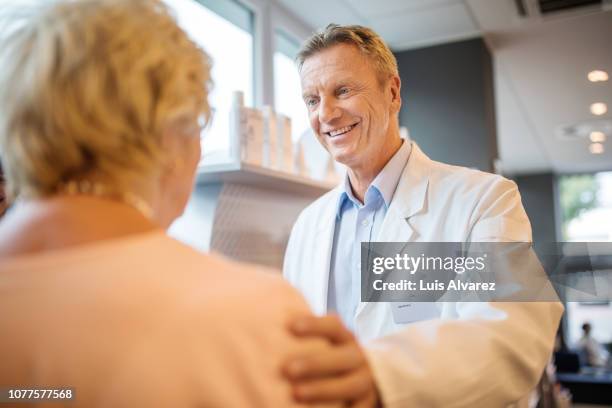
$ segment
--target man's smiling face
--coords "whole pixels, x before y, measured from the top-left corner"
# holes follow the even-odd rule
[[[394,137],[390,127],[399,109],[399,79],[389,78],[381,84],[373,63],[354,46],[347,44],[338,44],[316,53],[305,60],[300,73],[304,100],[308,109],[310,124],[319,141],[330,153],[335,160],[346,165],[350,168],[359,168],[378,158],[385,150],[385,144]]]

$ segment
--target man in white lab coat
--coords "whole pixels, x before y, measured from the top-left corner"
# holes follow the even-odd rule
[[[331,25],[307,41],[298,56],[303,93],[314,133],[333,158],[347,167],[346,181],[305,209],[294,226],[285,257],[284,274],[304,295],[317,314],[336,313],[338,317],[324,317],[294,322],[293,330],[300,335],[316,335],[326,337],[337,346],[333,354],[297,357],[286,365],[285,374],[293,382],[295,397],[303,402],[324,401],[345,398],[355,401],[355,406],[381,404],[387,407],[472,406],[494,407],[511,405],[526,396],[535,386],[549,358],[563,307],[558,303],[446,303],[440,312],[432,313],[431,305],[421,303],[402,309],[398,303],[360,302],[360,241],[449,241],[456,242],[531,241],[531,229],[515,183],[496,175],[444,164],[430,160],[415,143],[399,138],[398,114],[401,105],[400,81],[394,56],[378,35],[364,27]]]

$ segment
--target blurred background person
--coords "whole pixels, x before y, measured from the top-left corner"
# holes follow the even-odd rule
[[[605,367],[608,363],[610,353],[595,339],[591,335],[592,327],[590,323],[586,322],[581,326],[583,334],[578,343],[578,349],[583,354],[586,364],[593,367]]]
[[[325,345],[316,341],[299,341],[290,336],[285,325],[293,314],[309,314],[303,299],[279,277],[196,252],[164,234],[165,227],[183,211],[194,182],[194,175],[200,156],[200,126],[209,119],[210,109],[207,101],[210,60],[179,28],[163,4],[154,0],[68,0],[2,8],[2,18],[10,20],[11,30],[2,33],[0,49],[0,156],[4,168],[8,198],[16,203],[0,224],[0,388],[69,387],[75,391],[74,407],[122,406],[293,406],[290,387],[280,377],[279,366],[291,353]]]

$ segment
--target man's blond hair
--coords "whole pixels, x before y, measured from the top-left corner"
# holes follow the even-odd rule
[[[210,79],[210,62],[208,56],[189,39],[160,0],[46,0],[30,6],[3,7],[0,30],[0,160],[4,167],[9,197],[14,198],[21,195],[35,197],[53,194],[65,183],[95,174],[120,189],[158,173],[162,158],[161,132],[170,120],[187,111],[208,117],[210,110],[207,100],[208,86]]]
[[[369,59],[373,64],[380,82],[383,83],[392,76],[398,75],[397,60],[389,48],[379,35],[369,28],[358,25],[353,25],[343,26],[335,24],[330,24],[323,30],[315,33],[304,42],[296,58],[300,70],[306,59],[319,52],[339,44],[348,44],[357,47],[361,53]]]

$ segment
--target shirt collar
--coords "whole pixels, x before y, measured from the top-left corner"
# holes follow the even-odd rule
[[[407,163],[411,150],[411,143],[407,140],[403,140],[402,144],[398,150],[387,163],[381,171],[375,178],[369,187],[366,193],[366,202],[370,194],[377,194],[382,197],[385,206],[388,208],[390,204],[400,179],[402,173]],[[360,205],[358,200],[353,195],[348,174],[345,177],[344,188],[338,200],[337,209],[336,214],[337,218],[341,217],[345,204],[349,201],[356,205]]]

